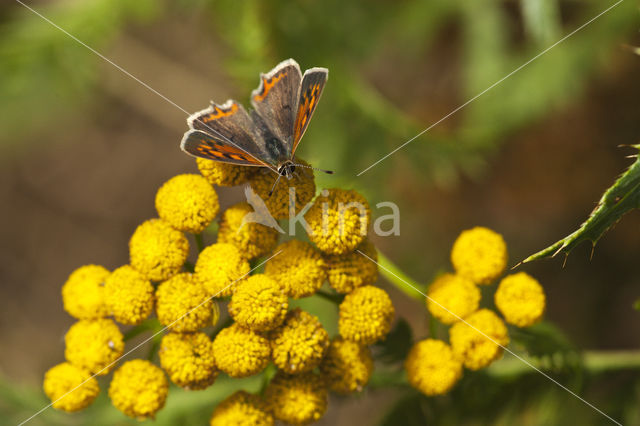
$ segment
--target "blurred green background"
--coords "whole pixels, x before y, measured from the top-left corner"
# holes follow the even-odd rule
[[[41,1],[28,4],[189,112],[232,97],[246,104],[259,76],[285,58],[294,57],[303,69],[321,65],[330,69],[330,78],[298,156],[337,174],[317,177],[319,186],[357,187],[374,205],[381,201],[396,201],[401,211],[401,235],[374,239],[380,250],[417,281],[428,283],[436,272],[449,269],[448,252],[459,231],[480,224],[504,234],[513,264],[573,231],[587,216],[602,193],[630,163],[631,149],[618,146],[636,144],[639,138],[640,60],[628,47],[640,45],[638,2],[626,0],[359,178],[358,173],[613,4],[592,0],[538,0],[320,1],[94,0],[90,1]],[[20,5],[6,1],[0,7],[0,199],[2,203],[0,273],[0,417],[12,424],[25,419],[48,403],[40,389],[43,372],[63,359],[63,336],[72,321],[62,310],[60,288],[73,268],[97,262],[111,269],[128,262],[127,242],[136,225],[155,214],[153,199],[158,186],[173,175],[196,170],[194,161],[179,150],[178,143],[186,127],[185,114]],[[521,269],[537,277],[548,292],[548,318],[580,350],[632,350],[640,347],[640,320],[632,305],[640,296],[637,253],[640,242],[640,216],[632,212],[601,240],[591,261],[589,245],[576,248],[563,269],[561,259],[537,262]],[[607,420],[536,373],[505,378],[479,373],[446,397],[427,399],[404,387],[375,386],[354,398],[333,398],[322,424],[425,424],[566,424],[601,424]],[[592,375],[561,368],[550,374],[615,418],[640,425],[640,374],[629,370]],[[216,402],[235,385],[222,382],[199,394],[174,391],[157,422],[197,424],[207,418]],[[109,405],[103,387],[101,398],[86,412],[71,416],[48,410],[31,424],[133,424]],[[399,315],[410,321],[417,339],[427,335],[426,308],[381,280],[392,296]],[[238,188],[220,190],[223,206],[243,199]],[[399,420],[388,416],[394,409],[418,416]],[[389,213],[374,208],[374,216]]]

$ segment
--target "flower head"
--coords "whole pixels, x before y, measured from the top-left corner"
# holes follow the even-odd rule
[[[218,375],[213,354],[213,344],[210,338],[204,333],[171,333],[165,335],[162,339],[159,354],[161,366],[168,374],[172,382],[183,388],[191,390],[198,390],[205,389],[213,383]]]
[[[504,323],[494,312],[487,309],[481,309],[465,318],[465,321],[459,321],[452,326],[449,331],[451,346],[455,355],[463,360],[464,366],[472,370],[478,370],[487,366],[492,362],[500,357],[503,351],[502,347],[508,344],[509,340],[507,329]]]
[[[294,375],[287,375],[282,372],[278,372],[268,385],[265,394],[265,399],[275,417],[283,422],[295,425],[302,425],[317,421],[324,415],[328,404],[328,390],[323,380],[317,375],[311,372]]]
[[[454,355],[450,347],[444,342],[440,340],[430,339],[425,339],[415,344],[411,349],[405,362],[405,366],[409,382],[412,386],[428,396],[439,395],[447,393],[462,376],[462,363]]]
[[[199,255],[195,267],[195,274],[196,280],[200,282],[211,297],[223,297],[230,296],[240,281],[246,277],[250,270],[249,262],[242,256],[238,248],[232,244],[222,243],[217,243],[206,247]]]
[[[356,288],[374,284],[378,277],[378,265],[357,251],[354,251],[340,255],[324,255],[327,271],[328,279],[330,286],[339,293],[348,294]],[[374,245],[367,238],[356,248],[370,258],[377,261],[377,251]]]
[[[141,419],[153,418],[156,412],[164,406],[168,392],[168,381],[160,368],[148,361],[139,359],[135,359],[124,363],[114,374],[109,387],[109,397],[115,407],[129,417]]]
[[[320,370],[329,385],[330,390],[340,394],[347,394],[362,390],[369,380],[374,368],[373,361],[369,347],[338,337],[332,340],[327,353],[322,362]]]
[[[379,288],[372,286],[364,286],[356,289],[345,297],[339,308],[339,333],[345,339],[368,345],[385,338],[391,327],[395,311],[392,303],[389,297],[385,291]]]
[[[243,426],[273,426],[274,422],[273,416],[269,413],[265,402],[259,396],[251,394],[245,391],[237,391],[219,404],[214,411],[210,420],[210,426],[228,426],[232,425]]]
[[[243,222],[244,217],[253,211],[248,203],[243,202],[230,207],[223,213],[218,232],[218,243],[229,243],[235,245],[240,251],[243,257],[249,260],[259,257],[273,250],[277,243],[278,233],[276,229],[258,223],[250,222]]]
[[[44,392],[52,402],[52,406],[56,409],[68,412],[73,412],[81,410],[90,405],[98,395],[100,390],[97,380],[91,376],[90,372],[84,369],[67,362],[64,362],[49,369],[45,374],[43,385]]]
[[[232,377],[237,378],[250,376],[258,373],[266,367],[269,361],[271,352],[269,341],[264,337],[250,330],[243,328],[236,324],[232,325],[220,331],[216,336],[213,343],[214,355],[216,364],[220,370]]]
[[[124,345],[123,336],[118,327],[112,320],[107,318],[94,320],[81,320],[72,325],[65,336],[65,358],[72,364],[99,375],[105,375],[111,370],[124,351]]]
[[[505,318],[507,322],[515,325],[519,327],[526,327],[534,324],[541,319],[545,309],[545,293],[538,281],[524,272],[520,272],[509,276],[502,279],[494,296],[496,305]]]
[[[274,251],[280,253],[265,264],[265,274],[271,277],[283,286],[289,296],[296,299],[309,296],[315,293],[322,285],[326,278],[326,273],[324,269],[324,261],[321,255],[308,243],[297,240],[290,240],[279,245]]]
[[[281,286],[274,280],[263,274],[256,274],[243,281],[236,289],[228,306],[229,313],[239,325],[257,332],[268,331],[280,325],[284,319],[288,308],[288,299]]]
[[[104,302],[104,283],[110,272],[104,267],[97,265],[85,265],[75,270],[69,277],[62,288],[62,294],[64,309],[73,317],[77,319],[94,319],[106,317],[108,312]]]
[[[212,324],[213,302],[204,288],[194,277],[192,273],[180,273],[159,285],[156,291],[156,313],[159,321],[173,331],[180,332],[193,332]]]
[[[477,284],[489,284],[502,274],[506,268],[508,255],[506,244],[501,235],[487,228],[481,227],[475,227],[475,228],[463,231],[456,240],[451,251],[451,260],[455,269],[458,274],[466,277]]]
[[[239,185],[246,182],[249,177],[255,172],[253,167],[242,166],[200,158],[196,158],[197,166],[202,175],[207,179],[210,184],[221,186],[232,186]]]
[[[138,324],[148,317],[152,313],[154,302],[153,285],[140,273],[128,265],[124,265],[116,270],[105,279],[105,303],[109,312],[119,323],[133,325]]]
[[[256,193],[265,203],[271,215],[277,219],[284,219],[289,217],[291,207],[295,206],[294,215],[298,214],[307,203],[311,201],[315,194],[316,187],[315,186],[313,170],[307,167],[297,167],[291,179],[281,178],[271,194],[271,190],[277,177],[272,171],[267,169],[259,170],[250,177],[249,184]],[[309,166],[306,162],[299,159],[296,161],[302,165]],[[293,200],[289,199],[293,194]]]
[[[157,191],[155,203],[159,216],[177,230],[185,232],[200,233],[206,228],[218,213],[219,205],[217,194],[211,185],[204,177],[194,174],[181,174],[170,179]]]
[[[329,338],[318,318],[298,308],[289,312],[282,326],[273,331],[270,336],[273,362],[278,368],[290,374],[310,371],[320,364],[329,344]]]
[[[469,280],[461,276],[447,273],[440,276],[429,286],[427,294],[426,304],[430,313],[437,318],[444,324],[452,324],[477,310],[481,298],[481,294],[479,288]]]
[[[129,245],[131,266],[137,270],[150,280],[155,281],[164,281],[179,271],[185,263],[189,249],[189,244],[183,233],[172,228],[168,223],[161,219],[151,219],[138,226],[130,240]]]
[[[311,229],[309,236],[310,240],[323,252],[329,254],[342,254],[353,251],[364,239],[367,234],[367,228],[371,218],[371,212],[367,200],[354,190],[332,189],[323,190],[306,213],[305,218]]]

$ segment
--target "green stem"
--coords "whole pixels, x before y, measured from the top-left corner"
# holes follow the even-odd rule
[[[332,302],[332,303],[339,304],[344,300],[344,296],[336,293],[332,293],[326,292],[322,290],[318,290],[315,294],[316,295]]]
[[[204,249],[204,245],[202,232],[197,234],[194,234],[194,236],[198,250],[199,254]]]
[[[150,318],[135,326],[129,330],[124,334],[123,339],[125,342],[147,331],[152,330],[158,330],[161,325],[156,318]]]
[[[194,264],[188,261],[185,261],[184,265],[184,269],[188,272],[194,272]]]
[[[426,286],[415,281],[409,277],[386,257],[385,255],[378,251],[378,262],[380,267],[379,270],[382,275],[390,282],[395,285],[398,289],[407,295],[417,300],[424,301],[426,290]]]

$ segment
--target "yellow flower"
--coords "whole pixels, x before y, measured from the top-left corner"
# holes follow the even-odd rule
[[[249,260],[259,257],[270,252],[276,246],[278,237],[278,232],[275,228],[268,227],[258,223],[243,223],[243,218],[253,210],[248,203],[243,202],[230,207],[223,213],[218,232],[218,243],[229,243],[235,245],[240,251],[243,257]]]
[[[297,240],[290,240],[279,245],[273,252],[281,252],[265,264],[265,274],[271,277],[286,289],[287,294],[291,297],[296,299],[309,296],[315,293],[323,284],[326,279],[325,265],[321,255],[309,244],[305,242]]]
[[[360,392],[367,383],[373,371],[374,365],[369,347],[338,337],[332,341],[320,367],[320,371],[329,385],[330,390],[340,394],[347,394],[355,392]]]
[[[351,292],[356,288],[363,286],[374,284],[377,280],[378,276],[378,265],[367,258],[357,251],[338,255],[324,255],[325,259],[329,284],[339,293],[347,294]],[[374,245],[367,238],[356,248],[377,262],[377,251]]]
[[[389,297],[385,291],[379,288],[372,286],[364,286],[356,289],[345,297],[344,301],[339,305],[339,333],[343,338],[367,345],[374,343],[385,338],[390,329],[394,316],[394,307]]]
[[[232,377],[237,378],[250,376],[258,373],[266,367],[269,361],[271,352],[269,341],[264,337],[250,330],[242,328],[236,324],[232,325],[220,331],[215,338],[213,343],[214,355],[216,363],[219,369]]]
[[[166,222],[160,219],[151,219],[138,226],[130,240],[129,245],[131,266],[152,281],[163,281],[180,271],[186,260],[189,249],[189,244],[184,234],[174,229]]]
[[[140,273],[128,265],[124,265],[113,272],[105,281],[105,303],[110,314],[114,316],[115,320],[123,324],[133,325],[138,324],[148,317],[152,313],[154,302],[153,287],[150,282]]]
[[[52,402],[52,406],[56,409],[68,412],[73,412],[81,410],[90,405],[95,399],[100,391],[97,380],[90,375],[89,371],[73,365],[67,362],[64,362],[49,369],[45,374],[43,385],[44,392]]]
[[[451,346],[455,355],[463,360],[464,366],[472,370],[478,370],[487,366],[502,355],[503,350],[501,346],[506,346],[509,341],[507,329],[504,323],[494,312],[487,309],[480,309],[466,318],[466,322],[460,321],[454,324],[449,330]]]
[[[210,338],[204,333],[190,333],[184,334],[171,332],[165,335],[162,339],[159,355],[162,368],[166,371],[170,378],[176,385],[189,390],[198,390],[205,389],[213,383],[218,375],[213,354],[213,344]]]
[[[305,215],[305,218],[311,229],[309,236],[310,240],[323,252],[329,254],[342,254],[353,251],[365,238],[367,234],[367,228],[371,218],[371,214],[368,202],[365,198],[354,190],[330,189],[321,192]]]
[[[445,324],[453,324],[461,318],[465,317],[478,309],[481,296],[479,288],[468,279],[461,276],[447,273],[440,276],[429,286],[427,294],[426,304],[428,309],[431,314]]]
[[[426,339],[415,344],[411,349],[405,362],[405,366],[409,382],[413,387],[428,396],[439,395],[447,393],[462,376],[462,363],[454,355],[450,347],[444,342],[440,340]]]
[[[156,291],[156,313],[159,321],[173,331],[180,332],[193,332],[212,324],[213,302],[202,285],[196,281],[192,273],[180,273],[159,285]]]
[[[156,195],[155,204],[159,216],[177,230],[197,234],[203,231],[211,222],[218,213],[219,205],[217,194],[211,185],[204,177],[194,174],[181,174],[170,179],[159,189]]]
[[[285,177],[280,178],[272,194],[270,195],[271,190],[278,176],[270,170],[265,168],[259,170],[251,176],[249,183],[251,187],[255,192],[265,203],[271,215],[277,219],[283,219],[291,217],[289,209],[295,206],[295,213],[291,215],[294,216],[300,212],[313,198],[316,190],[313,171],[311,168],[303,167],[296,167],[293,177],[290,180]],[[297,158],[298,163],[308,166],[309,164]],[[294,201],[290,202],[291,193]]]
[[[247,393],[246,391],[237,391],[223,401],[217,406],[212,414],[210,421],[210,426],[274,426],[274,417],[268,412],[266,404],[259,396]]]
[[[456,272],[460,275],[464,276],[477,284],[485,285],[491,283],[503,273],[506,267],[508,256],[506,244],[501,235],[487,228],[481,227],[476,227],[469,230],[463,231],[456,240],[451,251],[451,260]]]
[[[232,317],[240,326],[259,332],[271,330],[280,325],[283,321],[287,312],[288,306],[288,299],[281,286],[274,280],[263,274],[256,274],[243,281],[236,289],[228,306],[229,313]]]
[[[110,273],[106,268],[98,265],[85,265],[75,270],[69,277],[62,288],[62,294],[64,309],[73,317],[77,319],[95,319],[105,317],[108,315],[107,309],[104,302],[104,282]]]
[[[328,404],[328,390],[323,380],[317,375],[311,372],[294,375],[288,375],[282,372],[278,372],[268,385],[265,394],[265,399],[275,417],[283,422],[294,425],[302,425],[317,421],[324,415]]]
[[[541,319],[545,309],[545,294],[542,287],[537,280],[524,272],[520,272],[506,277],[501,281],[497,290],[494,296],[496,306],[504,316],[507,322],[515,325],[519,327],[526,327],[534,324]]]
[[[249,177],[255,172],[254,167],[242,166],[200,158],[196,158],[197,166],[202,175],[207,179],[210,184],[221,186],[232,186],[239,185],[246,182]]]
[[[72,364],[99,375],[105,375],[111,370],[124,351],[124,345],[123,336],[118,327],[111,319],[99,319],[95,320],[81,320],[72,325],[65,336],[65,358]]]
[[[211,297],[223,297],[230,296],[240,281],[246,278],[250,270],[250,266],[247,260],[241,256],[239,249],[232,244],[218,243],[206,247],[199,255],[195,267],[195,274],[196,280],[200,282]]]
[[[329,344],[329,338],[318,318],[298,308],[289,312],[282,326],[273,331],[270,336],[273,362],[278,368],[289,374],[305,372],[313,369],[320,364]]]
[[[168,381],[160,368],[148,361],[139,359],[135,359],[124,363],[114,374],[109,387],[109,396],[114,406],[127,416],[141,420],[154,417],[156,412],[164,406],[168,392]]]

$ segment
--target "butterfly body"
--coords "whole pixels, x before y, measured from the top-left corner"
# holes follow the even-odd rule
[[[296,166],[294,159],[295,152],[312,116],[328,77],[328,70],[324,68],[311,68],[302,75],[298,64],[292,58],[282,62],[266,74],[261,74],[259,87],[252,92],[251,99],[253,110],[247,112],[242,105],[231,99],[221,105],[212,103],[210,107],[192,115],[187,119],[190,129],[185,134],[181,143],[181,148],[190,155],[239,165],[268,167],[281,176],[291,178]]]

